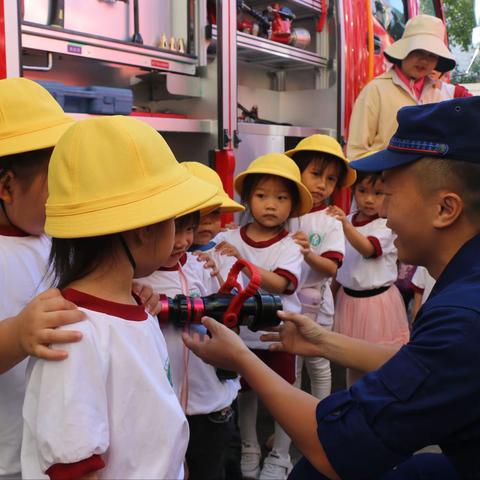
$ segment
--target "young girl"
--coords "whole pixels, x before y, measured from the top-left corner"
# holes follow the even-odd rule
[[[156,319],[147,313],[132,294],[132,278],[149,274],[166,261],[172,248],[174,236],[174,217],[199,205],[215,195],[215,188],[193,177],[178,164],[164,140],[156,131],[139,121],[126,117],[107,117],[80,121],[64,134],[53,153],[48,176],[49,195],[46,206],[46,232],[53,237],[51,256],[56,282],[66,298],[74,302],[85,314],[86,320],[74,325],[84,335],[80,343],[64,346],[69,356],[64,362],[30,361],[24,408],[24,434],[22,446],[22,473],[24,478],[41,478],[45,473],[54,478],[183,478],[183,462],[188,439],[188,425],[169,381],[169,362],[165,343]]]
[[[294,150],[286,151],[286,155],[291,156],[301,171],[302,182],[313,196],[313,207],[310,212],[298,218],[289,221],[289,231],[296,232],[293,237],[301,247],[304,260],[302,267],[303,285],[298,295],[302,305],[302,312],[326,328],[332,329],[334,310],[334,305],[331,284],[332,277],[336,275],[338,267],[342,264],[345,251],[345,240],[341,223],[326,213],[327,201],[337,186],[348,187],[354,182],[356,175],[354,170],[350,168],[338,142],[330,136],[316,134],[301,140]],[[327,359],[319,357],[297,357],[296,387],[301,388],[302,369],[304,362],[310,379],[312,394],[321,400],[331,393],[331,376],[330,363]]]
[[[380,174],[357,172],[357,179],[353,187],[353,192],[358,212],[347,217],[339,207],[329,207],[328,213],[341,221],[347,242],[344,263],[337,273],[337,282],[342,286],[337,293],[334,328],[337,332],[374,343],[389,345],[401,345],[409,341],[409,327],[402,298],[394,283],[397,277],[397,251],[394,245],[395,234],[386,226],[386,220],[378,217],[383,201],[383,183]],[[351,385],[362,376],[362,372],[347,369],[347,385]]]
[[[216,249],[223,254],[245,259],[260,268],[262,291],[281,295],[284,311],[301,311],[296,292],[300,280],[303,257],[298,246],[285,228],[288,218],[302,215],[310,211],[312,204],[311,195],[302,183],[299,169],[291,159],[282,154],[271,153],[258,158],[250,164],[249,168],[235,178],[235,187],[252,217],[252,222],[240,228],[222,233],[223,241],[217,245]],[[291,468],[289,452],[290,439],[277,423],[275,423],[275,436],[272,450],[265,460],[259,478],[261,452],[258,442],[256,429],[257,409],[257,396],[246,384],[242,384],[244,390],[239,396],[239,424],[242,441],[242,451],[241,466],[244,477],[266,479],[285,479]],[[268,343],[260,341],[261,332],[252,332],[245,327],[241,327],[241,335],[247,345],[266,363],[290,383],[295,381],[295,357],[289,354],[268,352]]]
[[[182,340],[182,330],[172,324],[162,325],[171,363],[172,381],[174,389],[186,415],[190,429],[190,438],[186,454],[189,476],[192,480],[214,480],[224,478],[225,465],[231,436],[234,429],[234,422],[231,405],[236,398],[240,387],[238,379],[220,379],[215,368],[205,363],[194,355],[190,355]],[[201,214],[209,215],[213,209],[204,205],[200,213],[197,211],[175,219],[175,241],[170,257],[164,265],[143,280],[157,291],[172,297],[179,294],[197,297],[216,293],[221,286],[217,277],[212,276],[196,256],[188,252],[193,242],[198,222]],[[212,200],[214,212],[224,210],[233,211],[244,210],[241,206],[224,195],[221,185],[215,185],[219,192]],[[204,173],[204,169],[211,169],[195,162],[182,163],[192,174],[207,181],[211,177],[210,172]],[[190,327],[205,336],[206,330],[202,326]],[[230,259],[230,268],[233,263]]]

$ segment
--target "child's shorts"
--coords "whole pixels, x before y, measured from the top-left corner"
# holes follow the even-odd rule
[[[269,367],[290,384],[294,384],[296,377],[296,355],[285,352],[274,352],[264,349],[252,349],[252,352]],[[252,389],[247,382],[241,377],[241,391],[248,391]]]

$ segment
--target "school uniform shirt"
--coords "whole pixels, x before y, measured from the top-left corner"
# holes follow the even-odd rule
[[[349,389],[337,392],[319,403],[316,412],[319,439],[332,466],[343,480],[355,480],[376,479],[408,459],[415,452],[428,445],[437,444],[463,480],[474,480],[480,477],[480,330],[480,234],[464,244],[451,260],[439,277],[428,299],[420,310],[413,325],[410,342],[404,346],[378,370],[367,374]],[[322,478],[312,467],[310,476],[291,476],[292,480]]]
[[[287,279],[289,283],[284,292],[280,296],[284,311],[301,312],[300,303],[297,294],[297,288],[301,287],[301,276],[303,257],[298,246],[287,230],[283,230],[270,240],[256,242],[247,235],[247,225],[239,228],[222,232],[222,239],[236,247],[242,258],[256,266],[275,273]],[[269,342],[261,342],[260,337],[265,331],[253,332],[243,325],[240,329],[240,335],[249,347],[255,349],[268,349]],[[260,288],[258,293],[271,293]],[[249,279],[245,277],[243,283],[248,284]]]
[[[345,239],[341,222],[326,213],[326,205],[311,210],[313,211],[300,217],[289,220],[288,229],[293,234],[299,230],[308,236],[311,250],[316,254],[333,261],[339,266],[342,264],[345,252]],[[302,264],[302,288],[313,288],[318,289],[321,295],[321,301],[316,322],[323,325],[331,325],[333,321],[334,309],[334,302],[331,287],[331,278],[311,268],[305,260]]]
[[[368,238],[373,245],[375,249],[374,255],[368,259],[364,257],[346,241],[345,259],[337,274],[337,281],[343,286],[352,290],[370,290],[392,285],[397,280],[397,250],[393,242],[396,237],[394,233],[386,225],[386,219],[380,218],[374,218],[365,222],[358,222],[355,215],[349,215],[348,218],[359,233]]]
[[[416,292],[422,295],[422,305],[427,300],[435,283],[435,278],[431,277],[426,268],[419,266],[416,270],[412,278],[411,282],[413,287]]]
[[[173,387],[178,399],[182,401],[182,388],[187,385],[188,393],[185,414],[191,415],[207,414],[221,410],[230,405],[237,396],[240,385],[238,378],[222,381],[218,378],[215,367],[208,364],[186,349],[181,337],[182,329],[172,323],[161,325],[165,339],[171,363],[171,371]],[[218,291],[218,281],[210,276],[210,269],[205,269],[203,262],[199,262],[195,255],[188,253],[181,258],[179,263],[176,267],[160,269],[142,280],[152,287],[154,291],[172,297],[183,292],[180,268],[188,282],[188,295],[194,297],[205,296]],[[202,335],[206,335],[206,329],[200,324],[189,327],[191,332],[196,331]]]
[[[13,227],[0,227],[0,320],[16,315],[35,296],[49,287],[49,280],[46,276],[48,259],[51,242],[47,236],[30,236]],[[20,454],[22,431],[22,407],[25,390],[25,372],[27,361],[25,360],[8,371],[0,375],[0,477],[5,476],[19,474],[20,470]]]
[[[41,479],[46,471],[52,479],[77,479],[90,469],[100,470],[99,477],[109,479],[183,479],[183,464],[189,436],[188,424],[170,383],[168,353],[157,319],[147,314],[142,306],[121,304],[104,300],[72,289],[65,289],[63,295],[86,313],[86,320],[59,328],[80,331],[83,335],[81,342],[58,346],[68,352],[68,357],[60,363],[31,358],[28,369],[28,380],[23,411],[24,419],[24,431],[22,449],[22,474],[25,479]]]

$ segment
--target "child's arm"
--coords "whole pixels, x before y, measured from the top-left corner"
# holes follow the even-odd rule
[[[35,297],[18,315],[6,319],[0,322],[0,374],[5,372],[30,355],[50,360],[63,360],[68,356],[66,351],[53,349],[48,345],[59,343],[69,343],[79,341],[82,337],[80,332],[65,330],[55,330],[56,327],[79,322],[84,319],[84,313],[76,308],[74,304],[64,299],[57,289],[50,289]]]
[[[292,237],[301,248],[300,249],[306,263],[314,270],[319,273],[323,274],[327,277],[332,277],[336,275],[338,267],[337,263],[330,259],[317,254],[312,251],[308,237],[305,233],[299,231],[292,235]]]
[[[340,221],[342,225],[345,236],[354,249],[358,251],[363,257],[368,258],[372,257],[376,252],[375,247],[369,239],[360,233],[358,231],[349,221],[345,213],[342,209],[336,206],[329,206],[327,213]]]
[[[199,262],[204,262],[204,269],[211,269],[210,274],[212,277],[216,277],[221,287],[224,283],[224,280],[220,272],[217,264],[213,258],[206,252],[197,251],[192,253],[194,254]]]
[[[265,290],[273,294],[284,294],[290,282],[287,278],[271,271],[266,270],[256,265],[257,268],[261,275],[261,279],[260,286]],[[214,248],[221,254],[224,255],[232,256],[238,259],[242,258],[237,248],[225,241],[223,241]],[[245,269],[241,271],[249,278],[250,278],[249,270]]]

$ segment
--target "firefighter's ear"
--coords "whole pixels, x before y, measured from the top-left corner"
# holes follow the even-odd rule
[[[8,204],[12,203],[14,195],[13,194],[13,184],[15,180],[15,174],[9,170],[1,173],[0,178],[0,198],[4,203]]]

